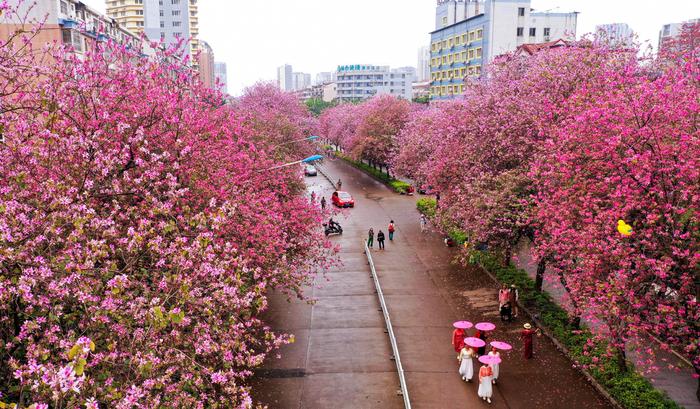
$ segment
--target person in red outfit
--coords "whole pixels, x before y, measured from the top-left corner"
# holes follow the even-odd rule
[[[524,324],[524,328],[521,332],[520,336],[523,343],[523,355],[525,359],[531,359],[533,356],[533,336],[538,333],[538,329],[533,330],[531,324],[528,323]]]
[[[453,331],[452,342],[452,344],[455,350],[455,352],[460,353],[460,352],[465,345],[464,343],[464,339],[466,335],[465,330],[460,328],[458,328]]]

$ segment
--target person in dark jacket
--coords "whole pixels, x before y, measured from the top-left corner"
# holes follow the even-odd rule
[[[373,228],[370,228],[368,234],[368,239],[367,243],[368,247],[372,248],[373,247],[374,237],[374,232]]]
[[[385,242],[385,237],[384,232],[380,230],[377,235],[377,239],[379,244],[379,249],[381,250],[385,249],[384,240]]]

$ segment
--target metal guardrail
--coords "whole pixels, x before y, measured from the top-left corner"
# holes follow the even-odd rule
[[[369,263],[374,283],[380,303],[386,326],[388,332],[400,382],[401,391],[406,409],[410,409],[411,405],[405,376],[400,357],[396,339],[388,310],[374,264],[367,242],[363,240],[365,252]]]

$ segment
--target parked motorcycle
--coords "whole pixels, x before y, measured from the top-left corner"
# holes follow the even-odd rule
[[[331,218],[328,223],[324,223],[323,226],[324,228],[324,232],[326,236],[333,234],[342,234],[343,230],[339,223],[335,222]]]

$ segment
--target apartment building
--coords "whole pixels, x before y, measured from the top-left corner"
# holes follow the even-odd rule
[[[186,55],[195,55],[199,50],[199,44],[198,9],[197,0],[106,0],[106,8],[108,16],[116,20],[127,29],[137,34],[145,33],[150,40],[157,41],[161,40],[168,46],[177,44],[181,41],[190,41],[184,51]],[[196,65],[198,61],[192,61]]]
[[[20,5],[19,13],[27,18],[26,23],[44,22],[41,30],[33,40],[34,44],[39,48],[46,44],[62,43],[71,47],[76,54],[82,55],[94,45],[111,39],[122,44],[127,44],[133,49],[137,49],[147,54],[152,53],[146,44],[142,44],[139,37],[124,28],[115,20],[91,8],[81,1],[75,0],[38,0],[34,2],[25,2]],[[0,38],[8,39],[21,22],[12,20],[12,16],[5,14],[0,16]]]
[[[214,62],[214,73],[216,81],[221,87],[221,91],[226,94],[228,93],[227,86],[228,81],[227,76],[227,67],[226,63],[222,62]]]
[[[686,25],[700,24],[700,18],[695,18],[683,22],[677,23],[671,23],[663,25],[659,33],[658,46],[658,50],[661,50],[666,42],[670,39],[677,37],[681,32],[682,28]]]
[[[575,39],[578,12],[566,13],[537,12],[531,9],[529,0],[438,0],[436,11],[436,29],[431,33],[430,62],[431,98],[435,100],[443,100],[456,98],[463,93],[466,80],[480,77],[486,64],[493,60],[496,56],[513,51],[523,44],[548,42],[559,39],[571,40]]]
[[[612,23],[608,24],[597,25],[594,30],[600,41],[604,41],[612,46],[621,47],[629,47],[633,46],[635,35],[634,31],[625,23]]]
[[[389,66],[380,66],[370,65],[355,64],[349,65],[339,66],[336,73],[337,83],[337,98],[341,101],[349,101],[364,100],[380,94],[388,94],[411,101],[413,92],[412,85],[415,79],[416,72],[414,67],[406,67],[391,70]]]

